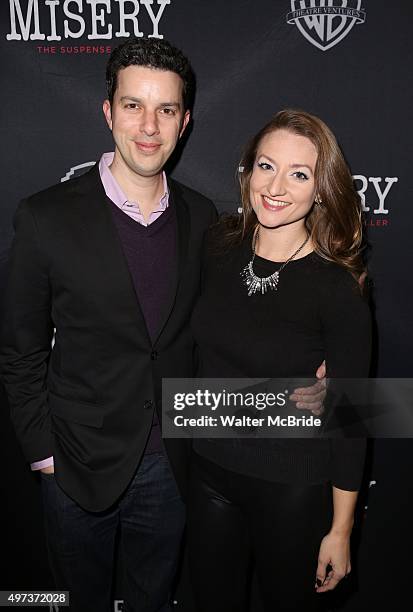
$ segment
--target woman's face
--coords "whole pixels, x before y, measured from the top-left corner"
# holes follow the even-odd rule
[[[273,228],[299,223],[303,225],[305,218],[311,209],[316,195],[315,178],[315,168],[318,154],[315,147],[309,139],[283,129],[279,129],[266,135],[261,141],[258,147],[256,159],[250,181],[250,201],[260,224],[266,227]]]

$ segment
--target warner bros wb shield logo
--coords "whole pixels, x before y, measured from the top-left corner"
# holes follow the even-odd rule
[[[287,23],[297,26],[300,31],[306,39],[320,50],[325,51],[333,47],[345,38],[356,24],[360,24],[365,22],[366,15],[365,11],[361,6],[362,0],[291,0],[291,11],[287,16]]]

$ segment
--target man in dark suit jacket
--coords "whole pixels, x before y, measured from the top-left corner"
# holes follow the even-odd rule
[[[16,216],[16,232],[10,260],[10,274],[2,350],[3,377],[9,397],[13,421],[27,460],[41,472],[49,555],[57,587],[70,590],[73,611],[109,611],[115,536],[120,526],[124,576],[125,609],[142,612],[170,610],[168,600],[184,524],[184,507],[175,482],[184,489],[188,447],[180,440],[160,440],[161,378],[193,376],[193,343],[188,322],[199,289],[200,251],[204,232],[216,217],[216,210],[209,199],[164,176],[163,167],[189,122],[192,74],[188,59],[164,40],[140,39],[125,43],[113,51],[107,67],[108,96],[103,109],[115,142],[115,154],[104,154],[98,164],[84,176],[55,186],[22,201]]]
[[[125,611],[167,612],[184,522],[184,493],[189,452],[185,440],[160,440],[161,377],[193,377],[193,343],[188,322],[199,290],[201,244],[205,231],[217,216],[211,200],[165,176],[163,168],[189,122],[193,79],[189,61],[166,41],[154,39],[134,39],[114,49],[107,66],[108,98],[102,107],[115,142],[115,152],[104,154],[98,165],[82,177],[54,186],[23,201],[16,215],[16,233],[12,249],[1,358],[3,378],[9,396],[12,418],[27,460],[41,473],[49,557],[57,588],[70,591],[72,610],[89,612],[109,610],[116,534],[119,530]],[[318,396],[313,396],[308,407],[317,409]]]

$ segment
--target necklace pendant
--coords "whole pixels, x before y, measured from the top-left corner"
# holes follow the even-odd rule
[[[269,290],[275,291],[278,289],[279,275],[279,271],[274,272],[273,274],[267,277],[260,278],[254,273],[252,265],[252,260],[244,268],[241,273],[242,280],[248,289],[248,295],[249,297],[254,294],[259,293],[263,295]]]
[[[295,258],[301,251],[310,239],[310,235],[308,235],[300,247],[281,265],[279,269],[269,276],[260,278],[254,273],[253,266],[256,250],[256,246],[259,233],[259,225],[253,238],[252,249],[252,258],[248,264],[243,269],[240,274],[244,283],[248,289],[248,297],[256,293],[260,293],[263,295],[269,290],[277,291],[278,287],[279,277],[280,272],[285,268],[287,264]]]

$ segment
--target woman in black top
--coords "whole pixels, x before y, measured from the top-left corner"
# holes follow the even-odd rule
[[[370,359],[370,314],[357,282],[364,269],[360,253],[362,232],[359,203],[348,167],[331,131],[320,119],[305,112],[289,110],[279,112],[252,140],[243,158],[240,179],[243,210],[241,217],[224,219],[210,232],[205,249],[202,293],[193,315],[192,326],[199,349],[199,377],[235,378],[310,377],[324,358],[329,378],[368,377]],[[253,560],[265,610],[316,611],[322,598],[319,594],[332,589],[350,572],[350,538],[357,495],[362,476],[365,448],[364,439],[195,439],[188,511],[190,559],[196,600],[199,612],[241,612],[247,609],[249,568]]]

